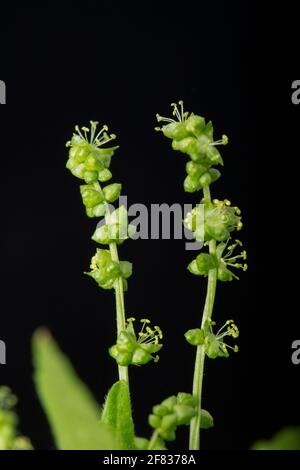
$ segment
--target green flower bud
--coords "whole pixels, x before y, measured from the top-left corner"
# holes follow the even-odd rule
[[[205,153],[206,149],[200,141],[194,137],[187,137],[187,138],[177,141],[173,141],[172,144],[173,149],[181,152],[186,154],[190,156],[190,158],[196,162],[199,162],[200,160],[205,158]]]
[[[218,280],[225,282],[228,281],[232,281],[235,276],[234,275],[225,265],[220,265],[218,269],[218,276],[217,274]]]
[[[106,168],[102,169],[104,170],[99,171],[98,178],[100,182],[106,182],[111,179],[112,175],[112,173]]]
[[[132,263],[131,263],[127,261],[121,261],[120,260],[119,265],[122,275],[125,279],[129,278],[132,274]]]
[[[150,343],[142,343],[141,346],[142,350],[143,349],[148,352],[147,353],[151,354],[151,355],[156,353],[160,351],[163,345],[162,344]]]
[[[219,164],[223,165],[223,160],[220,153],[216,147],[212,145],[208,145],[206,149],[206,157],[210,162],[213,165]]]
[[[174,411],[176,416],[177,424],[178,425],[187,425],[189,424],[191,420],[196,414],[195,408],[190,406],[181,404],[178,404],[174,406]]]
[[[185,121],[186,129],[187,131],[197,136],[198,137],[202,134],[205,129],[205,120],[203,117],[196,115],[192,115]]]
[[[185,123],[181,122],[173,122],[171,123],[163,126],[162,129],[163,134],[168,138],[173,139],[177,141],[189,136],[191,132],[187,131]]]
[[[98,172],[103,169],[103,166],[93,153],[90,153],[87,158],[85,162],[85,167],[87,171]]]
[[[107,223],[111,225],[114,224],[124,225],[127,226],[128,224],[128,214],[126,209],[124,206],[120,206],[120,207],[114,210],[107,218]]]
[[[177,402],[176,396],[170,396],[161,403],[161,405],[162,405],[168,409],[171,414],[172,412],[174,407]]]
[[[154,358],[149,353],[140,347],[137,347],[134,352],[132,358],[132,364],[135,365],[142,365],[147,363],[151,361]]]
[[[112,242],[111,236],[110,235],[109,226],[105,224],[97,228],[91,238],[94,241],[101,244],[108,244]]]
[[[188,393],[183,392],[179,392],[177,396],[177,404],[188,405],[186,406],[196,407],[197,405],[197,399],[192,395]]]
[[[160,434],[162,438],[166,441],[174,441],[176,438],[175,430],[171,430],[167,431],[160,430]]]
[[[209,358],[214,359],[218,357],[228,357],[229,355],[226,349],[215,336],[211,335],[209,338],[208,344],[206,349],[206,353]]]
[[[153,360],[157,363],[158,356],[154,357],[153,354],[158,352],[163,345],[158,343],[162,337],[162,333],[159,327],[155,325],[154,329],[150,328],[148,320],[144,319],[140,321],[143,323],[142,329],[139,333],[137,339],[133,325],[134,319],[129,319],[126,325],[126,330],[120,333],[117,340],[117,344],[113,347],[112,351],[115,355],[115,359],[118,361],[117,353],[130,352],[131,356],[129,364],[135,365],[137,366],[145,364]],[[130,274],[129,267],[126,273],[127,277]]]
[[[149,440],[145,438],[139,437],[135,437],[134,440],[134,446],[136,450],[147,450],[149,445]]]
[[[85,165],[82,163],[72,169],[71,171],[73,175],[81,179],[84,179],[85,169]]]
[[[101,192],[93,187],[92,185],[82,185],[81,187],[80,185],[80,190],[82,198],[84,204],[87,208],[91,208],[103,202],[104,198]]]
[[[196,260],[198,271],[199,273],[203,275],[207,275],[209,270],[214,269],[218,267],[218,261],[216,257],[216,256],[210,254],[204,253],[202,253],[197,256]]]
[[[131,364],[132,358],[132,353],[128,353],[124,352],[125,353],[119,353],[115,359],[118,364],[118,365],[127,367],[128,366]]]
[[[161,421],[160,430],[161,431],[166,432],[175,430],[177,426],[177,418],[175,414],[169,414],[162,417]]]
[[[89,184],[92,183],[96,182],[98,179],[98,172],[96,171],[84,171],[84,178],[85,182]]]
[[[104,216],[106,212],[106,208],[105,204],[101,203],[92,208],[92,217],[99,217]]]
[[[197,329],[192,329],[187,331],[184,335],[188,343],[194,346],[198,346],[204,344],[205,338],[204,332],[202,329],[196,328]]]
[[[200,190],[202,186],[201,185],[199,179],[200,178],[192,177],[189,175],[188,174],[184,181],[184,189],[185,191],[191,193]]]
[[[239,210],[235,207],[230,207],[230,201],[219,201],[215,199],[213,202],[205,202],[204,205],[196,207],[189,213],[187,215],[184,221],[185,227],[193,231],[196,240],[203,241],[203,235],[204,237],[204,241],[208,241],[212,239],[219,241],[227,240],[230,236],[230,232],[238,228],[240,224]]]
[[[133,353],[136,347],[136,339],[134,335],[133,334],[126,331],[122,331],[119,335],[117,341],[117,346],[118,352],[131,352]]]
[[[161,418],[160,417],[153,414],[150,414],[148,418],[149,425],[154,428],[156,429],[160,427],[161,422]]]
[[[199,182],[201,186],[202,187],[207,186],[211,184],[217,180],[221,175],[221,174],[217,169],[211,168],[200,177]]]
[[[200,178],[200,176],[206,172],[208,168],[207,165],[202,164],[194,162],[195,161],[189,161],[186,165],[186,170],[188,174],[191,178]]]
[[[168,408],[162,405],[157,405],[153,407],[153,413],[158,416],[161,417],[165,416],[170,413],[169,412]]]
[[[203,409],[201,409],[201,422],[200,427],[203,429],[208,429],[214,426],[214,421],[212,415],[207,411]]]
[[[114,283],[117,278],[121,276],[121,271],[118,262],[112,261],[111,256],[109,250],[104,250],[98,249],[95,256],[92,258],[91,267],[92,270],[86,274],[92,277],[97,283],[101,287],[105,289],[110,289],[114,287]]]
[[[111,203],[118,199],[121,191],[122,185],[117,183],[113,183],[103,188],[103,190],[104,196],[106,201]]]

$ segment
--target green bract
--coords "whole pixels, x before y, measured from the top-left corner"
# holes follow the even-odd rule
[[[164,337],[159,327],[155,326],[153,330],[149,325],[149,320],[145,319],[141,320],[142,328],[137,337],[135,331],[133,324],[134,319],[130,318],[127,322],[126,329],[119,334],[116,344],[112,346],[109,350],[110,355],[115,359],[118,364],[122,366],[137,365],[137,366],[145,364],[152,360],[156,363],[160,357],[156,354],[162,348],[162,344],[158,342]]]

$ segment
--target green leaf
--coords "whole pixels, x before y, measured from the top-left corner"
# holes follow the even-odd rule
[[[45,329],[38,329],[33,337],[33,345],[34,379],[38,395],[48,418],[57,447],[61,450],[116,450],[116,442],[110,430],[103,424],[99,424],[100,409],[86,386],[77,376],[69,360],[61,351],[49,332]]]
[[[132,419],[131,406],[128,384],[121,379],[112,386],[107,396],[101,418],[101,423],[109,426],[115,433],[118,443],[118,450],[127,450],[134,449],[134,424]]]
[[[300,450],[300,426],[294,427],[287,427],[281,430],[277,433],[269,440],[260,440],[255,442],[252,447],[253,450]]]

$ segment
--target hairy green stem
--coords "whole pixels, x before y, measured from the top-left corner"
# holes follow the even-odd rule
[[[197,347],[194,371],[193,384],[193,394],[196,398],[198,403],[198,414],[191,420],[190,431],[189,450],[200,450],[200,436],[201,414],[201,407],[203,379],[205,358],[205,345],[201,345]],[[201,324],[201,328],[204,328],[206,321],[211,319],[213,310],[217,281],[217,269],[211,269],[208,274],[207,291]],[[203,188],[204,197],[207,202],[211,200],[210,190],[208,186]],[[214,239],[209,242],[209,253],[214,255],[216,248],[216,243]]]

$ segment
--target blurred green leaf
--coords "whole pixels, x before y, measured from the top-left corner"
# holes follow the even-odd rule
[[[116,448],[116,443],[111,433],[104,424],[99,424],[100,409],[86,386],[78,377],[67,357],[63,354],[49,332],[45,329],[40,329],[33,335],[33,345],[34,379],[38,395],[48,418],[57,447],[62,450],[112,450]]]
[[[134,441],[134,426],[132,418],[129,390],[128,384],[122,380],[115,383],[111,388],[107,396],[104,407],[101,419],[101,423],[108,425],[115,433],[118,441],[118,448],[121,450],[129,450],[135,448]]]
[[[252,447],[253,450],[300,450],[300,426],[296,427],[288,427],[281,430],[277,433],[269,440],[260,440],[255,442]]]

